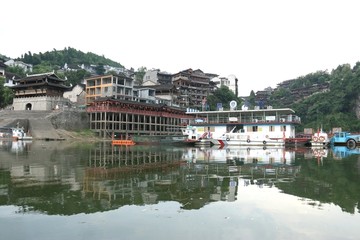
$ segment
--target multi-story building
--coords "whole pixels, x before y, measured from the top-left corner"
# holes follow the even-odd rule
[[[50,110],[59,108],[63,106],[67,106],[68,100],[63,97],[64,92],[70,90],[70,87],[65,85],[65,80],[61,79],[53,72],[49,73],[37,74],[27,75],[27,77],[20,79],[15,79],[14,81],[15,85],[11,87],[15,95],[13,102],[13,110]]]
[[[212,79],[210,80],[216,84],[217,88],[221,88],[219,87],[224,86],[228,87],[236,96],[238,93],[238,80],[235,75],[230,75],[227,77],[215,77]]]
[[[155,89],[151,87],[141,86],[134,86],[133,94],[134,96],[134,101],[146,103],[151,103],[155,104],[156,103],[155,90]]]
[[[133,101],[134,97],[133,91],[134,81],[132,78],[128,77],[122,74],[115,75],[111,74],[107,75],[95,76],[85,79],[86,89],[86,104],[89,104],[95,100],[99,98],[106,97],[111,97],[115,99],[125,100],[129,101]]]
[[[178,102],[181,107],[189,107],[201,109],[210,91],[211,86],[210,83],[210,77],[200,70],[187,69],[178,73],[174,74],[172,80],[173,84],[176,88],[178,90],[177,94]]]
[[[144,86],[155,85],[164,85],[171,84],[172,80],[172,74],[165,72],[160,71],[160,69],[151,69],[146,72],[143,78],[143,84]]]

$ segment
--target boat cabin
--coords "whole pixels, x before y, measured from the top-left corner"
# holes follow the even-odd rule
[[[231,140],[244,140],[249,143],[251,142],[258,141],[265,144],[272,140],[278,139],[293,138],[296,136],[295,131],[295,126],[301,123],[300,117],[296,116],[294,110],[289,108],[271,109],[240,110],[216,111],[188,111],[187,114],[194,116],[184,133],[188,135],[188,138],[195,141],[202,138],[225,139],[229,144]]]

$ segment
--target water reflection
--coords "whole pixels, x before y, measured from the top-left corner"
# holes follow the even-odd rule
[[[346,146],[332,146],[331,149],[332,155],[334,159],[340,159],[347,158],[353,155],[360,155],[360,148],[353,148],[351,149]]]
[[[261,188],[276,188],[285,193],[297,196],[307,204],[320,207],[325,203],[332,203],[338,205],[346,212],[353,213],[358,210],[358,202],[360,198],[359,156],[353,155],[336,162],[339,149],[320,149],[302,148],[296,149],[274,148],[203,148],[164,146],[112,146],[108,143],[39,142],[21,143],[15,152],[13,142],[2,144],[0,152],[0,205],[19,205],[19,212],[40,212],[52,215],[68,215],[106,211],[120,208],[127,205],[143,205],[171,201],[179,202],[183,209],[198,209],[217,201],[233,202],[237,200],[239,193],[249,186],[257,186]]]

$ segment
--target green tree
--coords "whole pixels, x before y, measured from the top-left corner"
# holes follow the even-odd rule
[[[139,85],[140,87],[143,83],[143,78],[147,70],[147,68],[143,66],[141,67],[139,67],[135,73],[135,84]]]
[[[42,62],[41,64],[37,65],[36,64],[33,68],[33,70],[32,74],[38,74],[42,73],[51,72],[54,70],[54,66],[52,65],[48,62]]]
[[[254,108],[257,104],[256,103],[256,96],[254,91],[252,90],[251,89],[250,95],[248,99],[248,101],[250,105],[250,107]]]
[[[13,95],[12,90],[8,87],[4,86],[5,80],[5,78],[4,77],[0,77],[0,108],[3,108],[9,105],[10,104],[12,104],[13,99]]]
[[[6,72],[15,74],[16,75],[20,77],[25,77],[26,75],[26,74],[23,68],[22,68],[18,66],[13,66],[15,67],[8,67],[6,68]]]
[[[216,110],[217,108],[217,104],[220,103],[221,103],[224,109],[230,109],[229,103],[234,100],[235,101],[236,101],[238,106],[240,106],[242,101],[241,100],[241,99],[236,96],[234,92],[233,92],[226,86],[221,86],[220,88],[216,90],[213,94],[208,96],[207,99],[207,103],[209,106],[210,110]]]
[[[71,85],[69,84],[76,85],[82,83],[83,80],[91,75],[90,73],[85,70],[81,69],[82,70],[73,71],[69,71],[64,73],[64,79],[66,76],[67,80],[67,85]]]
[[[96,66],[95,69],[96,73],[99,75],[104,75],[105,71],[104,65],[102,64],[100,64]]]

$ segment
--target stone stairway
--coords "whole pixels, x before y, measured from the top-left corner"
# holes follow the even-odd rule
[[[34,139],[53,140],[60,140],[62,139],[57,132],[53,126],[50,120],[48,119],[42,118],[44,119],[29,119],[29,131],[33,138]]]
[[[50,120],[50,117],[55,115],[59,113],[54,113],[50,111],[0,111],[0,126],[15,127],[17,122],[23,122],[20,120],[28,120],[27,132],[35,139],[52,140],[63,140],[61,138],[52,124]]]

